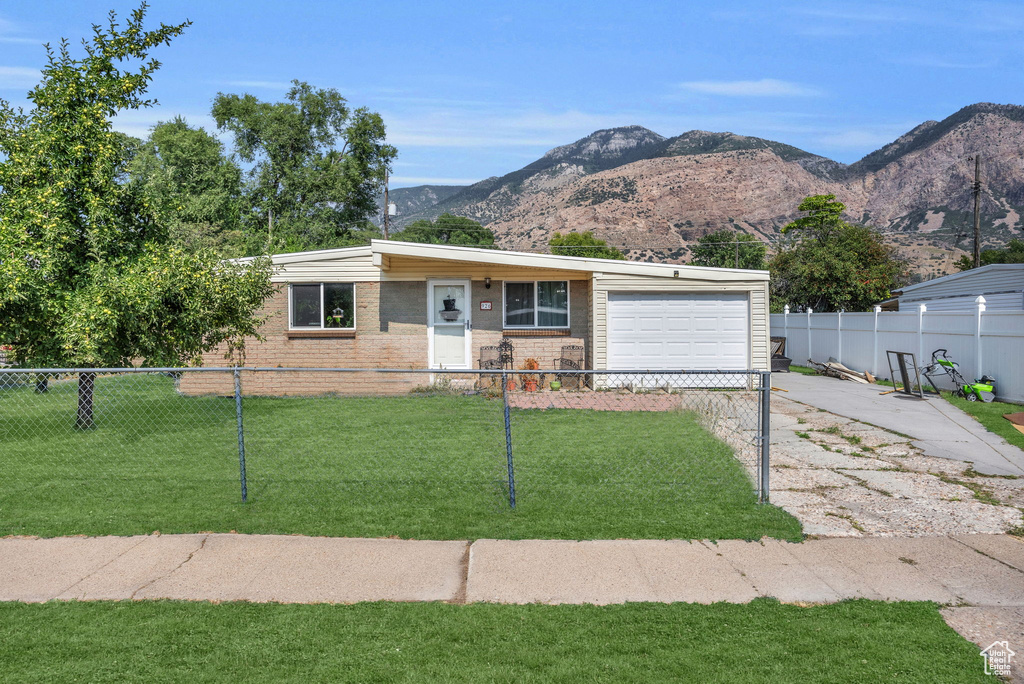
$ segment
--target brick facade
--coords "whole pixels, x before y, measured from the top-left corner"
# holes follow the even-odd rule
[[[271,367],[423,369],[428,367],[427,281],[355,282],[356,330],[345,337],[288,330],[288,286],[284,283],[263,310],[270,317],[263,328],[264,342],[248,341],[245,366]],[[429,383],[430,375],[365,373],[351,374],[325,373],[243,373],[243,393],[271,395],[335,393],[354,394],[400,394]],[[569,280],[570,324],[567,331],[511,331],[516,368],[528,358],[536,358],[543,369],[551,368],[563,345],[584,345],[587,368],[591,359],[590,320],[590,280]],[[502,281],[492,281],[489,289],[483,282],[475,279],[472,283],[472,367],[479,368],[479,347],[498,344],[503,335]],[[181,381],[181,392],[188,394],[232,394],[233,382],[227,374],[186,374]],[[222,349],[206,354],[204,366],[225,366]],[[480,301],[492,301],[491,311],[480,311]]]

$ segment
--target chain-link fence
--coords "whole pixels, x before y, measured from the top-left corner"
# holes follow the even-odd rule
[[[0,457],[6,477],[0,488],[0,534],[118,534],[217,531],[447,539],[480,538],[757,538],[786,524],[767,502],[769,374],[759,371],[643,372],[538,370],[534,371],[231,368],[225,369],[11,369],[0,370]]]

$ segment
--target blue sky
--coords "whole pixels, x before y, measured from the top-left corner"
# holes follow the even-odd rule
[[[900,1],[880,2],[611,2],[331,2],[248,0],[153,1],[149,22],[194,21],[184,36],[155,52],[164,65],[150,88],[160,107],[119,116],[117,128],[142,137],[155,122],[178,115],[213,130],[208,108],[216,92],[249,92],[265,100],[281,100],[292,78],[339,90],[352,104],[380,112],[398,152],[392,186],[426,183],[467,183],[518,169],[552,147],[570,142],[600,128],[638,123],[668,137],[696,128],[772,138],[844,162],[853,162],[925,120],[944,118],[963,106],[979,101],[1024,104],[1024,2]],[[81,38],[112,9],[125,16],[137,3],[118,0],[22,0],[0,4],[0,97],[19,104],[45,61],[42,42]]]

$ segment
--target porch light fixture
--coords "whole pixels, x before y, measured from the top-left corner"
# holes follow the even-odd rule
[[[489,277],[485,277],[484,280],[485,287],[486,289],[490,289],[491,285],[491,278]]]

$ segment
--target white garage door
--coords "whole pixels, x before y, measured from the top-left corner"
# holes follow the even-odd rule
[[[741,370],[749,368],[749,329],[748,298],[746,293],[609,293],[608,308],[608,370],[663,370],[692,369]]]

